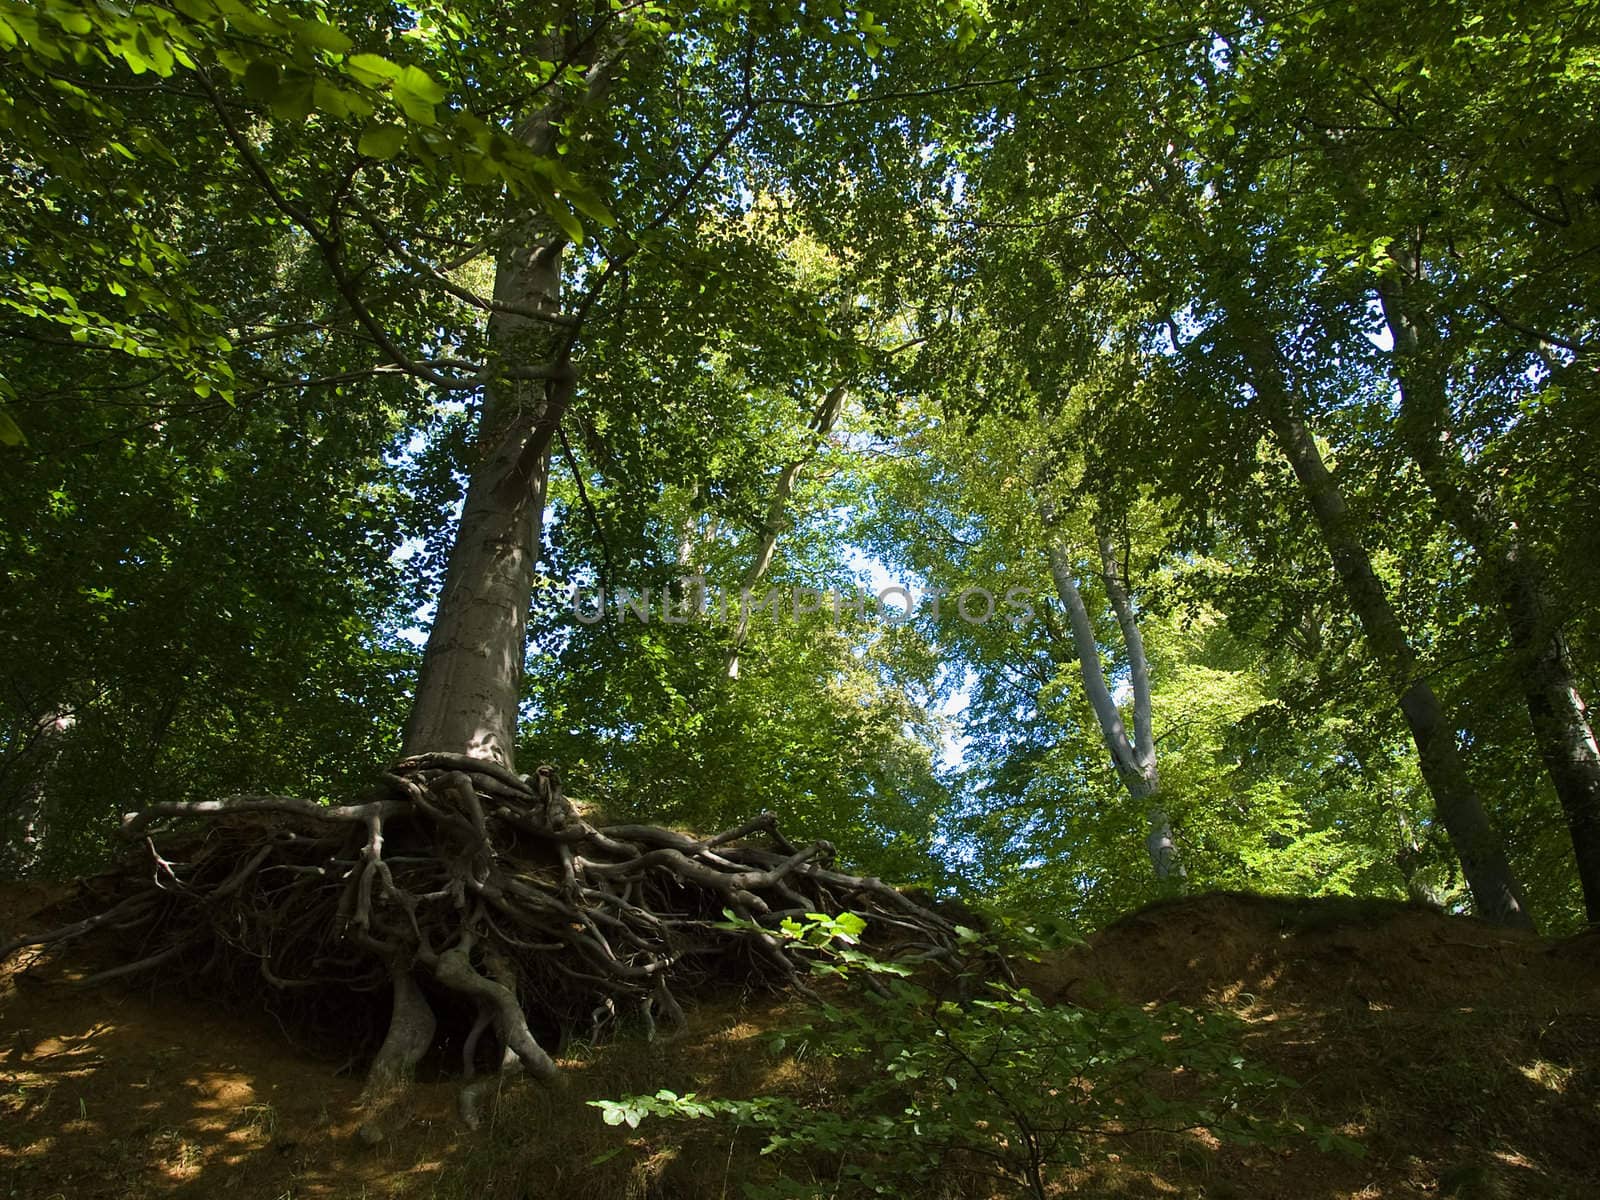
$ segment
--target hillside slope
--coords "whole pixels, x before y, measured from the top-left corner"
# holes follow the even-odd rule
[[[1028,982],[1052,1001],[1084,1000],[1103,987],[1128,1000],[1216,1005],[1247,1021],[1246,1049],[1301,1085],[1290,1099],[1298,1116],[1334,1127],[1367,1148],[1363,1160],[1320,1154],[1269,1155],[1220,1151],[1193,1172],[1180,1163],[1170,1178],[1184,1195],[1264,1197],[1589,1197],[1600,1189],[1600,934],[1555,943],[1414,906],[1333,898],[1306,900],[1215,894],[1156,905],[1122,919],[1092,939],[1090,949],[1057,956],[1033,971]]]
[[[1093,1002],[1101,996],[1224,1007],[1245,1019],[1247,1052],[1301,1083],[1289,1099],[1295,1116],[1334,1128],[1366,1146],[1363,1159],[1305,1148],[1237,1150],[1191,1136],[1106,1147],[1115,1157],[1069,1181],[1079,1195],[1214,1198],[1591,1197],[1600,1183],[1600,935],[1553,943],[1406,906],[1332,900],[1289,900],[1214,894],[1153,906],[1118,922],[1080,948],[1030,966],[1025,982],[1050,1001]],[[455,1089],[446,1081],[422,1086],[403,1134],[374,1152],[356,1147],[351,1106],[359,1090],[358,1066],[296,1047],[268,1014],[221,1011],[206,999],[140,990],[78,992],[62,985],[82,964],[44,962],[25,980],[0,976],[0,1198],[238,1197],[243,1200],[319,1197],[737,1197],[755,1145],[716,1129],[647,1124],[636,1131],[608,1129],[581,1100],[670,1087],[733,1097],[780,1089],[826,1104],[829,1081],[760,1051],[762,1036],[794,1011],[759,998],[731,998],[693,1013],[689,1036],[654,1046],[627,1038],[567,1057],[569,1085],[556,1095],[524,1085],[508,1096],[483,1134],[465,1134],[451,1119]],[[0,941],[61,892],[14,885],[0,890]]]

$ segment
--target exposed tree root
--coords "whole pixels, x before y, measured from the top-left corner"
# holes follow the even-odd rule
[[[253,794],[198,804],[163,803],[123,817],[123,832],[145,845],[119,878],[119,898],[105,913],[58,929],[19,938],[0,949],[0,962],[22,948],[51,945],[110,928],[134,952],[97,979],[160,969],[255,987],[315,1004],[371,1007],[389,995],[387,1032],[368,1072],[363,1137],[382,1138],[385,1113],[428,1051],[445,1041],[460,1048],[463,1070],[462,1116],[475,1124],[481,1098],[499,1079],[472,1079],[491,1034],[499,1068],[553,1081],[557,1067],[540,1039],[584,1033],[621,1013],[635,1013],[649,1030],[683,1023],[677,995],[733,979],[773,987],[804,985],[804,950],[793,942],[728,923],[726,911],[774,930],[783,917],[850,909],[870,916],[907,948],[935,958],[950,954],[955,932],[944,919],[879,881],[836,871],[828,842],[797,846],[784,839],[770,813],[708,839],[649,825],[592,826],[565,799],[553,769],[523,778],[489,761],[428,753],[398,763],[364,803],[330,806],[290,797]]]

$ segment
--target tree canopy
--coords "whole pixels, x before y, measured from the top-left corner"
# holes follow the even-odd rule
[[[1380,5],[879,3],[789,0],[412,3],[0,3],[0,137],[6,151],[0,302],[0,859],[11,872],[78,872],[107,859],[121,811],[251,792],[348,803],[397,755],[474,754],[508,772],[553,764],[589,818],[720,831],[766,811],[868,874],[1087,924],[1182,888],[1404,896],[1559,932],[1600,918],[1600,760],[1584,698],[1595,686],[1600,193],[1600,11],[1588,0]]]

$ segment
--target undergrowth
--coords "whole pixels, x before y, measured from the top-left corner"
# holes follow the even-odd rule
[[[973,930],[960,929],[963,953],[956,969],[937,971],[879,959],[859,946],[866,922],[850,913],[835,918],[815,913],[784,923],[780,934],[815,951],[813,972],[852,986],[817,999],[813,1017],[770,1036],[768,1051],[805,1060],[843,1082],[822,1105],[776,1094],[731,1098],[667,1090],[592,1101],[607,1124],[636,1127],[646,1119],[717,1122],[758,1133],[777,1175],[741,1184],[749,1200],[1014,1194],[1044,1199],[1056,1174],[1107,1155],[1131,1138],[1205,1136],[1237,1144],[1312,1139],[1322,1148],[1360,1153],[1360,1146],[1326,1129],[1311,1129],[1276,1112],[1290,1081],[1247,1060],[1238,1050],[1241,1022],[1227,1014],[1174,1005],[1052,1006],[1010,980],[995,944]]]

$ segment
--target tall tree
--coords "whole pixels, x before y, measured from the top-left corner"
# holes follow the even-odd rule
[[[563,305],[564,262],[570,235],[539,209],[513,215],[510,234],[498,251],[489,313],[483,394],[468,484],[405,730],[404,754],[438,751],[467,754],[513,767],[529,611],[542,533],[551,448],[576,386],[572,352],[581,317]],[[543,162],[553,159],[563,127],[571,134],[597,106],[637,36],[628,17],[608,14],[602,23],[560,26],[533,42],[541,60],[562,63],[581,74],[582,85],[538,101],[512,123],[517,142]]]
[[[1068,547],[1053,537],[1047,550],[1051,576],[1068,618],[1071,639],[1080,667],[1084,689],[1120,780],[1133,798],[1146,804],[1149,829],[1146,844],[1158,880],[1183,875],[1168,815],[1157,798],[1160,786],[1153,725],[1149,660],[1110,534],[1103,526],[1095,529],[1102,585],[1119,627],[1128,668],[1134,727],[1132,737],[1106,682],[1099,643],[1077,579],[1078,569]]]
[[[315,341],[345,339],[368,357],[330,379],[311,375],[298,360],[218,335],[195,364],[179,353],[222,317],[187,274],[138,294],[137,313],[167,324],[133,332],[83,313],[70,290],[37,292],[33,261],[8,277],[24,300],[11,305],[27,322],[68,324],[77,340],[171,361],[201,398],[234,377],[290,389],[392,377],[474,408],[462,511],[445,538],[449,561],[406,724],[402,759],[361,802],[330,804],[276,794],[153,803],[124,819],[132,836],[167,821],[213,823],[215,836],[186,842],[168,859],[147,839],[157,875],[136,867],[114,919],[147,927],[153,940],[116,974],[149,970],[210,946],[278,990],[298,985],[390,991],[393,1011],[369,1078],[367,1135],[380,1136],[387,1095],[409,1075],[438,1032],[422,981],[459,996],[478,1015],[463,1035],[468,1076],[481,1034],[494,1031],[503,1070],[555,1071],[530,1025],[530,1008],[560,1028],[621,999],[652,1019],[681,1017],[668,977],[697,983],[734,958],[776,982],[797,978],[796,953],[766,931],[727,927],[726,910],[756,922],[850,902],[949,943],[951,927],[876,880],[833,870],[831,841],[789,844],[768,812],[705,839],[640,823],[599,829],[568,801],[552,768],[520,776],[514,767],[529,609],[540,551],[552,452],[576,408],[593,428],[627,406],[579,354],[597,315],[625,301],[634,275],[677,279],[683,309],[663,314],[669,328],[688,324],[710,291],[758,281],[767,257],[739,253],[740,231],[709,219],[767,188],[793,193],[809,171],[818,195],[839,200],[876,171],[859,130],[883,125],[854,102],[864,76],[877,81],[940,55],[974,19],[965,4],[902,8],[903,41],[865,10],[739,3],[687,9],[645,4],[351,6],[342,29],[324,15],[201,1],[175,12],[152,5],[89,16],[70,5],[0,20],[5,49],[43,86],[20,106],[52,135],[22,137],[34,252],[47,265],[66,242],[54,194],[84,135],[73,117],[109,117],[104,97],[130,94],[125,72],[152,73],[175,126],[198,130],[206,221],[174,221],[165,242],[117,227],[135,254],[158,250],[175,266],[258,218],[280,229],[320,282],[308,308]],[[97,926],[93,922],[16,942],[43,945]],[[287,906],[301,935],[283,937],[277,914]],[[693,243],[709,229],[733,230],[728,242]],[[470,1121],[482,1088],[468,1088],[462,1103]]]
[[[1400,393],[1399,432],[1432,497],[1458,534],[1471,547],[1499,594],[1515,670],[1524,680],[1522,689],[1533,738],[1567,820],[1589,921],[1600,922],[1600,751],[1558,616],[1547,593],[1537,550],[1526,543],[1494,485],[1476,480],[1460,448],[1460,436],[1449,428],[1447,389],[1438,358],[1442,348],[1434,325],[1407,298],[1407,280],[1422,282],[1423,264],[1419,254],[1396,252],[1396,267],[1379,286],[1379,294],[1394,346],[1396,382]]]
[[[1238,490],[1256,471],[1257,440],[1264,435],[1289,462],[1358,618],[1416,737],[1419,756],[1445,824],[1455,826],[1481,912],[1516,924],[1526,920],[1519,888],[1457,744],[1460,723],[1445,714],[1374,568],[1365,532],[1306,427],[1304,409],[1336,407],[1353,380],[1350,312],[1360,310],[1345,269],[1317,256],[1344,252],[1311,236],[1318,210],[1302,201],[1291,115],[1301,93],[1255,96],[1245,63],[1298,64],[1316,21],[1286,21],[1244,10],[1204,17],[1146,7],[1137,17],[1153,50],[1137,62],[1098,77],[1092,103],[1070,75],[1041,82],[1028,100],[1028,116],[1008,124],[975,170],[972,191],[998,257],[1015,256],[1013,279],[1026,280],[1009,309],[1023,347],[1071,304],[1101,304],[1118,289],[1126,298],[1106,311],[1105,326],[1130,328],[1145,346],[1182,360],[1186,384],[1210,398],[1176,395],[1160,424],[1129,440],[1127,452],[1162,470],[1163,484],[1199,512],[1244,508],[1251,496]],[[1183,464],[1206,463],[1202,474],[1184,480],[1148,452],[1184,443]],[[1078,26],[1073,39],[1094,41],[1094,31]]]
[[[1351,605],[1374,653],[1387,671],[1418,750],[1419,761],[1441,819],[1460,858],[1480,915],[1500,923],[1532,927],[1522,890],[1458,748],[1455,728],[1426,677],[1419,670],[1418,658],[1376,572],[1347,505],[1295,403],[1274,346],[1263,344],[1258,333],[1246,332],[1243,351],[1250,370],[1250,382],[1278,446],[1300,482]],[[1256,329],[1254,314],[1241,318]]]

